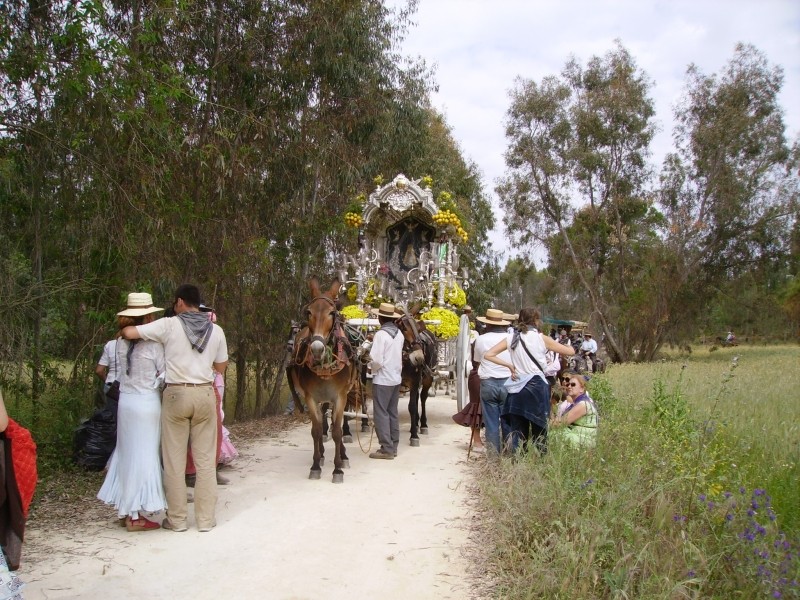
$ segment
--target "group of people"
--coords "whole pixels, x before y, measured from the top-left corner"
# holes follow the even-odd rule
[[[586,391],[585,380],[582,375],[565,371],[560,366],[560,356],[573,356],[577,350],[571,345],[558,342],[549,335],[541,333],[540,313],[532,308],[522,309],[518,315],[511,315],[497,309],[491,308],[475,319],[483,329],[472,344],[472,370],[468,384],[470,403],[453,418],[458,423],[471,426],[473,430],[471,445],[476,452],[488,451],[496,457],[506,451],[512,453],[534,447],[541,453],[547,452],[548,431],[552,429],[572,444],[584,446],[594,445],[597,427],[597,409]],[[554,411],[550,402],[556,377],[566,400]],[[485,447],[481,442],[479,430],[481,421],[485,429]]]
[[[98,499],[116,507],[121,524],[131,531],[145,531],[163,528],[178,532],[188,530],[187,457],[190,451],[195,475],[193,479],[196,527],[204,533],[216,526],[217,473],[221,436],[220,406],[222,378],[228,362],[227,344],[223,330],[214,321],[212,312],[204,312],[199,288],[186,283],[176,289],[170,317],[156,318],[164,309],[155,306],[149,293],[130,293],[125,309],[117,313],[117,335],[107,346],[110,355],[97,368],[105,377],[107,390],[115,380],[119,382],[117,440]],[[163,520],[154,518],[165,512]]]
[[[551,333],[551,337],[563,345],[570,345],[585,358],[589,359],[591,372],[597,371],[597,359],[598,345],[591,332],[586,331],[576,336],[566,331],[566,329],[562,329],[557,336],[554,329]]]

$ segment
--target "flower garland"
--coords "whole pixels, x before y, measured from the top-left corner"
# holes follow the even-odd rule
[[[450,339],[458,336],[460,323],[459,317],[451,310],[438,307],[434,307],[421,314],[420,318],[425,321],[432,320],[436,320],[441,321],[437,324],[426,324],[428,328],[439,338],[444,339]]]
[[[342,308],[340,312],[345,319],[365,319],[368,315],[366,311],[362,309],[357,305],[352,304]],[[348,293],[349,296],[349,290]]]

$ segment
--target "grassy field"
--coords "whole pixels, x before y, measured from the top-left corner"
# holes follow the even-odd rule
[[[616,365],[590,382],[589,389],[602,415],[597,449],[575,451],[552,442],[546,457],[526,456],[487,467],[480,484],[485,527],[493,548],[485,567],[494,577],[496,598],[800,598],[800,346],[723,348],[710,353],[707,347],[683,356],[668,356],[660,363]]]

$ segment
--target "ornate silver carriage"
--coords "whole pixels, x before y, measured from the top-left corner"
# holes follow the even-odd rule
[[[391,182],[375,189],[364,203],[359,232],[357,253],[339,256],[339,279],[351,289],[355,286],[354,302],[367,309],[381,302],[391,302],[407,310],[417,304],[431,307],[448,308],[448,294],[453,290],[467,290],[469,286],[468,270],[459,268],[458,243],[467,236],[460,225],[452,222],[434,201],[432,191],[423,180],[411,180],[399,173]],[[442,381],[455,380],[459,410],[466,396],[466,375],[457,355],[469,336],[468,320],[464,317],[459,323],[458,338],[440,339],[438,344],[439,362],[437,370],[437,388]],[[464,380],[463,386],[459,386],[459,378]]]

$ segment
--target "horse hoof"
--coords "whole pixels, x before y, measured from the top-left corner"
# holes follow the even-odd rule
[[[363,433],[367,433],[370,431],[369,426],[365,425],[362,425],[361,428],[361,432]]]
[[[319,480],[321,477],[321,470],[311,470],[309,474],[309,479],[314,480]]]
[[[334,473],[333,475],[332,482],[335,483],[343,483],[343,473]]]
[[[323,443],[324,443],[328,442],[329,438],[328,435],[323,435],[322,439]]]
[[[423,427],[418,431],[422,434],[428,434],[428,429],[427,427]]]
[[[411,438],[410,441],[410,446],[413,447],[419,447],[420,445],[420,440],[417,438]]]
[[[342,441],[344,443],[351,443],[353,442],[353,438],[352,435],[345,435],[347,436],[343,436]]]
[[[343,460],[342,461],[342,467],[345,468],[350,468],[350,466],[349,459],[345,459]]]

